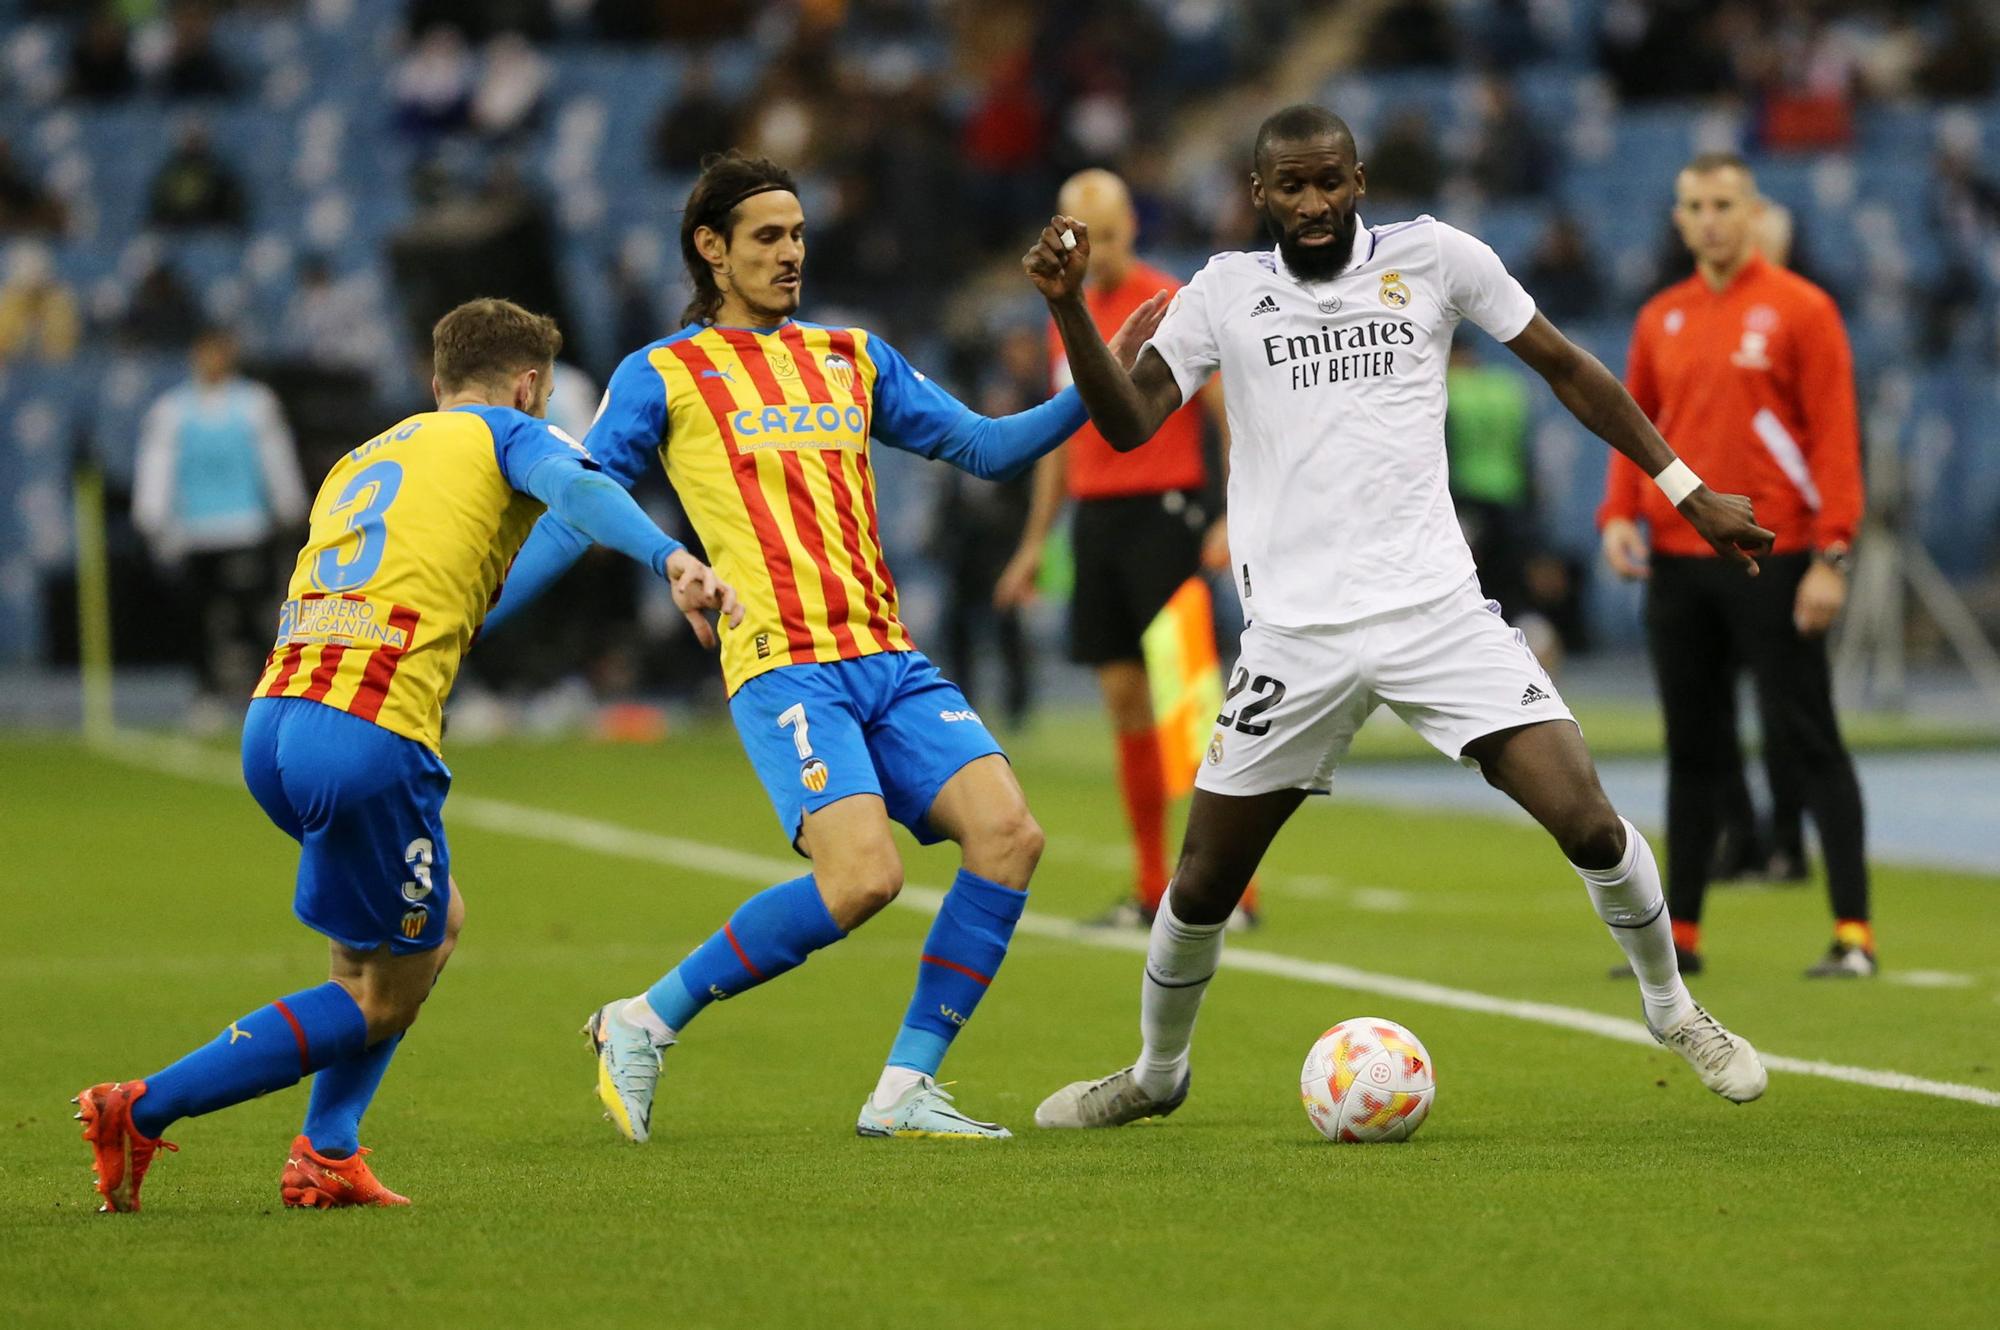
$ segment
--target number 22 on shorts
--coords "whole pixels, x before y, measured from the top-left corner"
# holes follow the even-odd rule
[[[1259,736],[1269,733],[1272,722],[1259,718],[1283,701],[1287,690],[1284,683],[1270,676],[1258,674],[1253,681],[1248,670],[1240,666],[1235,671],[1224,700],[1224,710],[1217,716],[1217,724],[1225,729],[1232,727],[1245,735]],[[1254,698],[1238,712],[1229,709],[1247,687],[1255,694]]]

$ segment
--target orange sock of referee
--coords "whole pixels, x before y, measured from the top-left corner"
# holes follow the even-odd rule
[[[1165,813],[1167,801],[1164,771],[1156,731],[1149,729],[1117,734],[1119,782],[1134,851],[1135,875],[1135,898],[1149,916],[1156,911],[1168,885],[1165,844]]]
[[[1134,850],[1135,876],[1134,898],[1149,917],[1156,912],[1169,884],[1165,840],[1166,784],[1156,730],[1117,734],[1119,781]],[[1254,915],[1259,906],[1259,887],[1253,878],[1241,900],[1242,908]]]

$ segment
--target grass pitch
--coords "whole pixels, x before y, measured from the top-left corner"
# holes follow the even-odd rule
[[[278,1207],[278,1170],[305,1102],[302,1087],[173,1129],[183,1153],[156,1161],[140,1216],[98,1216],[67,1098],[90,1080],[146,1074],[254,1006],[323,978],[323,946],[288,917],[292,846],[227,779],[228,756],[169,758],[170,775],[52,741],[0,743],[0,1013],[0,1324],[429,1324],[1242,1325],[1354,1318],[1415,1326],[1807,1326],[1989,1323],[2000,1300],[2000,1108],[1779,1073],[1762,1103],[1738,1109],[1709,1096],[1670,1054],[1575,1031],[1267,975],[1225,971],[1201,1017],[1192,1100],[1172,1121],[1105,1134],[1037,1134],[1031,1111],[1052,1087],[1120,1065],[1136,1051],[1136,954],[1027,935],[945,1067],[968,1111],[1012,1124],[1021,1139],[995,1146],[856,1140],[851,1126],[908,999],[924,915],[896,908],[778,984],[706,1013],[669,1057],[650,1147],[627,1147],[597,1117],[578,1025],[594,1003],[639,989],[706,935],[787,851],[729,731],[697,727],[660,748],[507,745],[454,751],[453,861],[470,906],[465,941],[363,1127],[383,1180],[417,1199],[410,1211],[297,1214]],[[1477,819],[1374,810],[1314,800],[1280,839],[1265,869],[1268,925],[1240,946],[1624,1017],[1637,1016],[1635,994],[1602,976],[1617,955],[1559,856],[1536,831]],[[2000,1090],[2000,954],[1991,920],[2000,880],[1883,868],[1876,881],[1885,966],[1956,986],[1808,985],[1797,974],[1825,942],[1819,890],[1716,892],[1702,1000],[1767,1051]],[[1312,1039],[1334,1020],[1362,1013],[1399,1019],[1425,1039],[1440,1068],[1437,1110],[1411,1144],[1367,1149],[1322,1144],[1298,1107],[1293,1077]],[[1031,907],[1042,916],[1087,915],[1121,890],[1119,810],[1098,734],[1066,725],[1016,745],[1025,785],[1051,839]],[[911,853],[912,883],[948,882],[949,850]]]

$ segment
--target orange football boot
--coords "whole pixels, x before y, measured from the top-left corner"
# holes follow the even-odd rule
[[[131,1124],[130,1107],[147,1090],[144,1081],[101,1083],[81,1091],[71,1102],[79,1106],[75,1118],[84,1123],[83,1138],[92,1146],[96,1189],[104,1200],[99,1212],[136,1212],[140,1210],[140,1188],[156,1152],[163,1148],[174,1153],[179,1147],[161,1139],[144,1137]]]
[[[281,1180],[281,1194],[285,1207],[323,1209],[350,1206],[409,1206],[410,1199],[388,1189],[375,1177],[363,1158],[371,1152],[364,1147],[346,1159],[331,1159],[317,1153],[303,1133],[294,1140]]]

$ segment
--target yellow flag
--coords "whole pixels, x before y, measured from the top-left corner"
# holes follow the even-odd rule
[[[1178,797],[1191,791],[1222,703],[1223,683],[1214,632],[1212,598],[1206,580],[1198,574],[1186,580],[1142,634],[1142,647],[1169,797]]]

